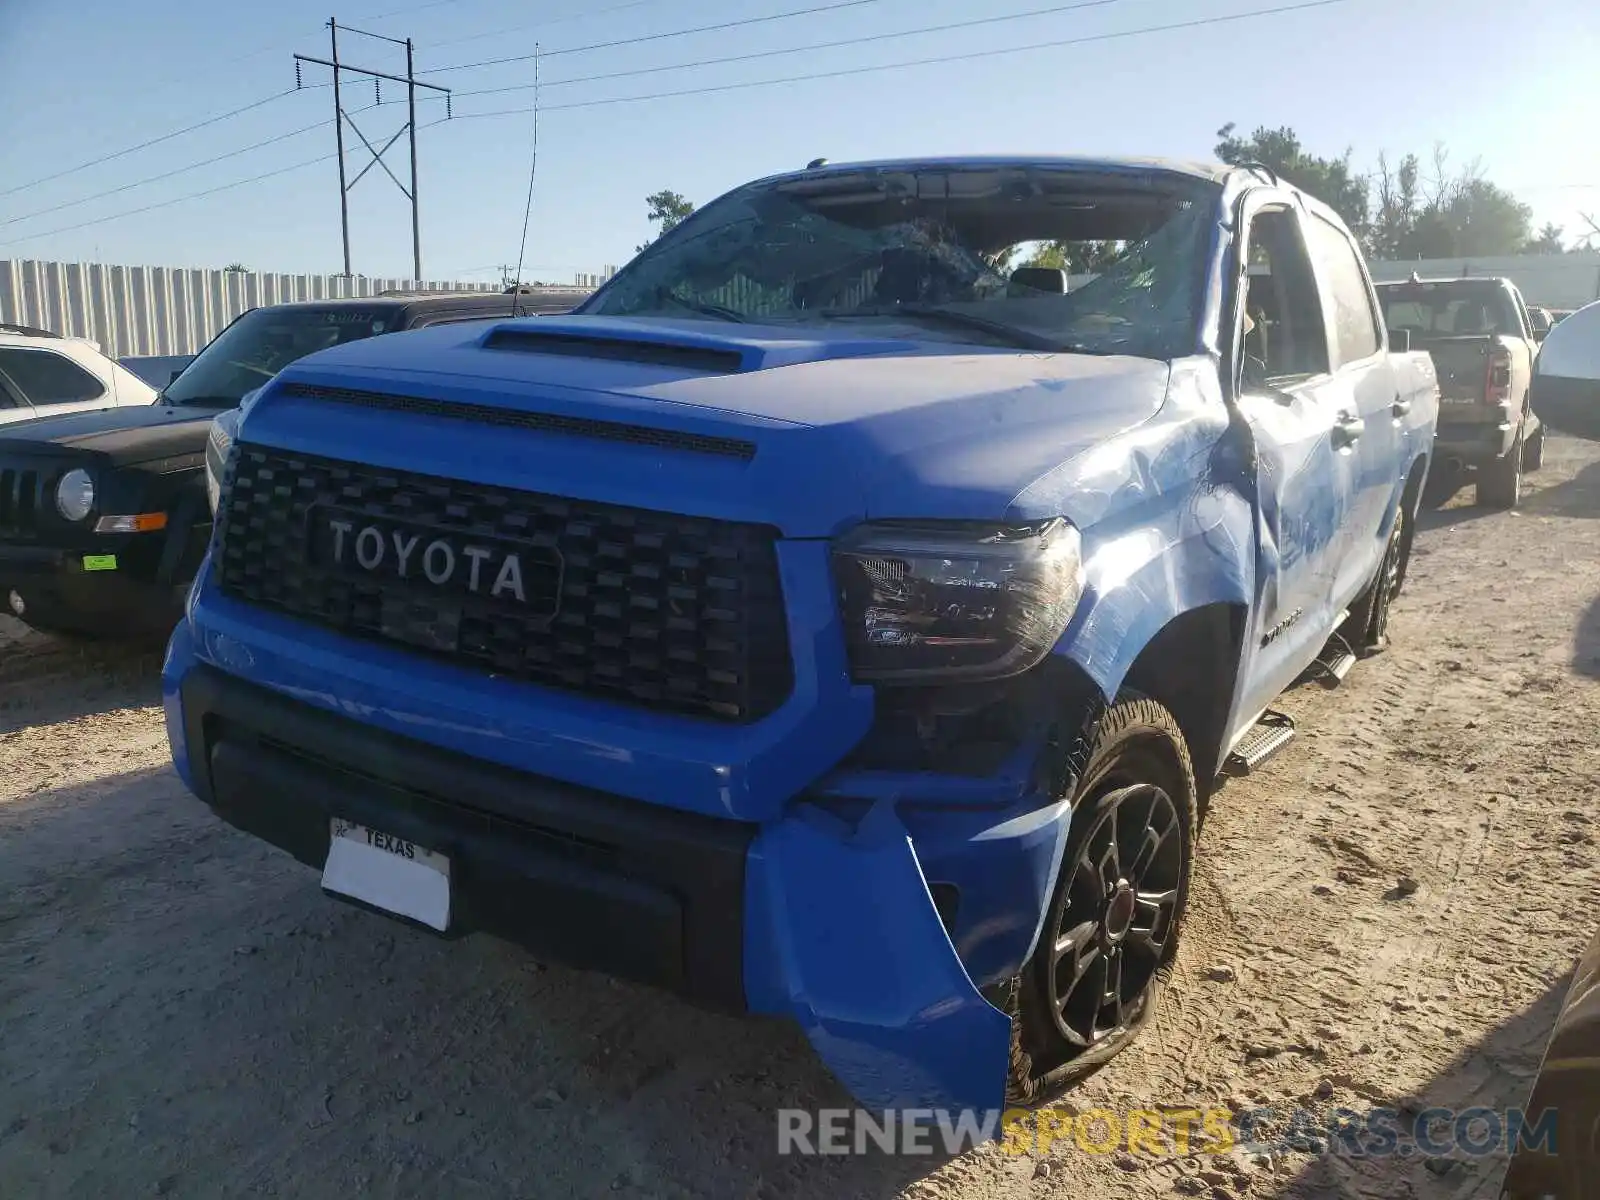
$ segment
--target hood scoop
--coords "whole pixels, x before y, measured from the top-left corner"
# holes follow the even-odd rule
[[[462,420],[484,425],[524,429],[590,439],[630,443],[670,450],[713,455],[747,462],[754,458],[757,446],[748,440],[657,428],[635,424],[550,413],[524,411],[468,402],[459,402],[319,385],[298,381],[284,381],[276,391],[279,395],[366,408]]]
[[[481,346],[488,350],[587,358],[676,368],[707,374],[733,374],[745,369],[745,357],[736,350],[696,344],[639,337],[624,338],[512,326],[495,328],[485,338]]]

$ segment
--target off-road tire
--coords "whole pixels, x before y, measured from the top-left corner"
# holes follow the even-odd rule
[[[1128,691],[1106,708],[1088,738],[1090,746],[1073,797],[1073,819],[1058,877],[1035,952],[1018,976],[988,991],[989,998],[1012,1017],[1013,1029],[1007,1089],[1008,1103],[1035,1105],[1074,1085],[1131,1043],[1155,1013],[1172,970],[1191,884],[1198,819],[1198,793],[1186,741],[1174,718],[1161,704]],[[1087,843],[1107,833],[1102,816],[1160,793],[1175,820],[1177,863],[1172,869],[1165,848],[1156,852],[1163,869],[1134,873],[1140,862],[1118,866],[1136,878],[1175,879],[1175,897],[1152,969],[1146,971],[1143,958],[1133,978],[1143,981],[1137,994],[1123,1003],[1124,1020],[1086,1046],[1075,1045],[1058,1029],[1051,981],[1057,941],[1063,932],[1089,923],[1093,916],[1081,903],[1081,889],[1073,880]],[[1134,961],[1135,933],[1143,932],[1130,922],[1116,956]],[[1106,902],[1105,920],[1112,920],[1115,902]],[[1169,810],[1152,799],[1150,812]],[[1135,899],[1133,921],[1144,913]],[[1100,926],[1098,936],[1109,937],[1108,927]],[[1142,808],[1129,807],[1135,819]]]
[[[1523,441],[1520,429],[1516,441],[1505,455],[1479,468],[1476,483],[1476,498],[1480,506],[1501,510],[1514,509],[1520,499],[1523,468]]]
[[[1522,454],[1523,471],[1526,473],[1535,472],[1542,469],[1545,439],[1545,430],[1543,424],[1524,444]]]
[[[1382,652],[1388,645],[1387,632],[1391,605],[1403,585],[1411,542],[1407,534],[1409,521],[1402,503],[1397,509],[1391,532],[1374,578],[1355,603],[1341,633],[1356,652],[1365,657]]]

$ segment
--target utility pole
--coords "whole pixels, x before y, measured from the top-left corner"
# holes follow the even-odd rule
[[[328,20],[331,56],[328,60],[295,53],[297,89],[302,86],[302,64],[309,63],[332,69],[337,153],[339,170],[343,273],[347,280],[351,275],[348,194],[374,165],[379,165],[411,203],[414,280],[420,283],[422,276],[416,135],[416,89],[421,87],[443,95],[446,101],[446,113],[450,115],[451,89],[416,80],[414,66],[414,48],[411,39],[397,39],[345,26],[343,31],[406,47],[406,76],[401,76],[349,65],[339,60],[337,39],[340,28],[334,18]],[[364,135],[342,104],[341,71],[373,79],[375,91],[384,79],[407,85],[408,118],[404,126],[377,149]],[[344,151],[344,126],[346,122],[373,157],[348,183]],[[410,188],[403,185],[383,157],[403,133],[409,134]]]
[[[416,140],[415,84],[412,40],[408,37],[405,41],[406,52],[409,148],[414,266],[414,279],[420,283],[422,279],[418,192],[418,170]]]
[[[351,275],[351,264],[348,211],[348,187],[346,181],[346,166],[344,146],[342,108],[337,40],[337,27],[335,18],[330,18],[329,22],[335,110],[335,125],[340,191],[341,226],[343,252],[343,275],[347,281]],[[297,88],[299,83],[297,62]]]

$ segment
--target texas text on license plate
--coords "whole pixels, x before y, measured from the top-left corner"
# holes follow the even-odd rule
[[[322,888],[412,920],[444,933],[450,923],[450,859],[445,855],[393,835],[333,817],[329,852],[322,877]]]

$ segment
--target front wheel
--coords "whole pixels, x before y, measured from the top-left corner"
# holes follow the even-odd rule
[[[1071,830],[1037,947],[1005,999],[1015,1022],[1009,1091],[1013,1102],[1033,1103],[1076,1082],[1130,1044],[1155,1011],[1173,959],[1190,888],[1197,817],[1197,790],[1186,742],[1171,713],[1153,700],[1128,694],[1107,709],[1094,732],[1088,762],[1075,791]]]
[[[1352,605],[1349,616],[1340,628],[1339,633],[1353,650],[1365,656],[1377,654],[1387,648],[1390,609],[1404,582],[1409,554],[1410,542],[1405,506],[1403,502],[1397,508],[1389,539],[1373,580]]]

